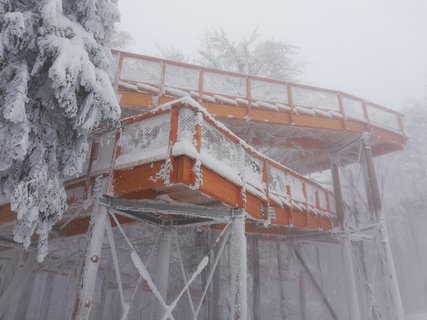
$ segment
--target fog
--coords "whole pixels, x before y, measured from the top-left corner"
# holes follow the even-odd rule
[[[272,0],[258,1],[227,1],[223,0],[213,1],[188,0],[178,1],[167,0],[138,2],[130,0],[119,1],[122,18],[119,28],[131,33],[135,41],[132,51],[154,55],[158,55],[157,44],[170,45],[181,49],[188,54],[194,54],[204,31],[222,27],[235,40],[248,36],[256,27],[264,38],[285,41],[300,48],[300,52],[297,59],[308,63],[301,77],[302,81],[315,85],[345,91],[393,108],[401,108],[408,99],[423,99],[427,94],[427,41],[425,41],[427,2],[422,0],[401,1],[397,0],[361,0],[357,1],[329,0],[276,1]]]
[[[426,241],[424,233],[427,221],[425,217],[425,164],[422,157],[425,153],[425,131],[422,119],[417,125],[417,119],[424,113],[427,94],[427,42],[424,37],[427,27],[427,1],[421,0],[400,1],[396,0],[370,0],[348,1],[343,0],[259,1],[198,1],[194,0],[145,2],[138,3],[128,0],[120,0],[122,19],[119,28],[130,33],[135,41],[130,51],[152,55],[159,55],[159,44],[178,48],[188,55],[194,56],[205,31],[221,28],[235,41],[249,36],[256,28],[263,38],[287,42],[300,48],[296,60],[306,63],[304,71],[299,78],[303,83],[344,91],[391,108],[403,110],[408,113],[408,133],[410,141],[404,152],[394,154],[381,159],[378,163],[379,179],[385,181],[384,194],[385,206],[401,293],[408,319],[416,319],[416,313],[425,311],[425,300],[427,296],[427,283],[422,271],[427,264],[427,257],[424,252]],[[419,101],[417,109],[410,100]],[[408,158],[415,159],[413,164],[408,162]],[[415,172],[423,172],[420,179]],[[425,315],[420,314],[418,319],[424,319]]]

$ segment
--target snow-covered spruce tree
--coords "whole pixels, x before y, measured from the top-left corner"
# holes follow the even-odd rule
[[[0,193],[4,193],[10,199],[11,207],[18,215],[14,230],[14,240],[28,247],[35,231],[39,236],[39,252],[38,259],[42,261],[47,252],[47,234],[66,209],[66,196],[62,177],[81,171],[88,147],[88,135],[97,125],[116,126],[120,117],[120,111],[111,82],[111,66],[112,58],[108,45],[115,23],[119,18],[116,0],[0,0]]]

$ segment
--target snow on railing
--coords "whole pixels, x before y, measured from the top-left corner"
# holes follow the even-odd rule
[[[211,116],[199,105],[190,99],[185,98],[173,104],[159,108],[143,115],[123,120],[123,129],[118,145],[121,151],[115,163],[115,169],[131,168],[135,166],[185,155],[230,181],[242,188],[242,192],[248,192],[269,202],[273,202],[281,206],[294,207],[302,211],[308,211],[316,215],[335,216],[335,208],[331,206],[333,196],[331,192],[299,174],[268,158],[253,149]],[[201,185],[203,178],[194,167],[196,189]],[[178,117],[172,116],[175,111]],[[163,175],[162,179],[167,180]]]
[[[139,90],[160,95],[169,95],[177,97],[190,96],[201,101],[245,106],[248,110],[248,115],[253,107],[316,116],[346,120],[348,119],[366,123],[368,127],[372,126],[404,134],[402,117],[400,113],[342,92],[294,83],[220,70],[119,51],[114,51],[118,73],[117,80],[124,86],[131,86]]]

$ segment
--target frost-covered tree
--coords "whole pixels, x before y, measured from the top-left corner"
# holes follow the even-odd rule
[[[129,32],[120,30],[116,30],[112,35],[111,40],[111,47],[114,49],[123,50],[128,49],[131,45],[135,44],[135,42],[132,36]]]
[[[253,75],[257,75],[284,80],[294,80],[302,71],[303,64],[295,62],[293,57],[298,52],[298,48],[282,41],[266,40],[261,40],[256,29],[250,37],[235,42],[230,39],[223,29],[218,30],[208,31],[201,40],[201,45],[198,51],[200,56],[200,63],[207,66]]]
[[[162,57],[169,60],[177,61],[181,62],[190,63],[192,62],[192,59],[190,55],[188,55],[182,50],[171,45],[163,45],[157,44],[157,47]]]
[[[10,200],[11,208],[18,214],[14,230],[14,239],[26,247],[30,244],[32,235],[37,232],[39,241],[39,261],[47,254],[47,234],[66,209],[66,196],[62,177],[81,171],[88,145],[88,134],[101,123],[108,126],[116,126],[120,117],[120,110],[111,82],[112,77],[110,73],[112,58],[109,46],[110,37],[119,18],[116,0],[0,0],[0,193],[5,193]]]

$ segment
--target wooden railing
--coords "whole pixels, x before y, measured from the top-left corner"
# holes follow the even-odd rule
[[[114,165],[116,170],[128,169],[140,165],[156,161],[165,160],[172,164],[174,158],[184,155],[195,160],[195,165],[206,167],[242,188],[242,194],[248,192],[272,204],[282,206],[295,208],[300,211],[335,218],[335,206],[332,192],[256,151],[196,105],[192,105],[185,102],[178,102],[169,107],[160,108],[155,111],[123,120],[123,128],[117,144],[120,151]],[[165,184],[173,183],[172,172],[165,171],[155,179],[163,179]],[[192,187],[196,189],[201,185],[203,177],[197,177],[197,169],[195,166],[192,171],[194,175]],[[112,151],[104,151],[108,158]],[[105,137],[108,142],[115,136]],[[111,149],[116,143],[109,142]],[[243,205],[236,202],[236,206]],[[98,166],[98,170],[104,169]]]
[[[113,51],[117,67],[117,80],[132,85],[160,96],[165,95],[179,96],[190,95],[200,101],[216,102],[246,106],[249,114],[253,107],[273,109],[293,114],[298,113],[359,121],[365,123],[369,127],[377,127],[399,133],[404,136],[403,117],[401,113],[343,92],[279,80],[242,74],[189,64],[136,54],[118,51]]]

